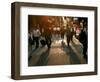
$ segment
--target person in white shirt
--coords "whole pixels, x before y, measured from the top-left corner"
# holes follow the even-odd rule
[[[39,29],[35,27],[33,31],[33,38],[36,45],[35,48],[38,48],[39,46],[39,38],[41,34],[40,30]]]

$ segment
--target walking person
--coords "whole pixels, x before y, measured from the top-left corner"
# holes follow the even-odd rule
[[[71,31],[69,26],[68,25],[66,32],[67,41],[68,47],[71,40]]]
[[[28,48],[30,52],[32,49],[32,45],[34,45],[33,37],[32,36],[32,32],[28,33]]]
[[[44,47],[46,44],[45,34],[44,31],[41,33],[40,42],[42,46],[40,47]]]
[[[71,33],[70,37],[71,35],[71,40],[73,43],[73,36],[75,32],[74,33],[74,28],[72,26],[70,29]]]
[[[61,28],[61,39],[64,39],[64,35],[65,33],[64,28]]]
[[[39,38],[41,34],[39,28],[37,28],[35,27],[33,31],[33,37],[36,47],[35,45],[36,50],[39,46]]]
[[[82,29],[79,35],[79,40],[82,44],[83,46],[83,54],[85,59],[87,60],[87,43],[88,45],[87,40],[87,36],[86,32]]]
[[[45,31],[45,38],[48,49],[51,47],[51,40],[52,36],[51,31],[49,28],[46,28]]]

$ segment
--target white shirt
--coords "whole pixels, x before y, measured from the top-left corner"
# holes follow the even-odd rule
[[[33,36],[35,37],[39,37],[41,34],[39,30],[40,29],[35,29],[37,30],[33,30]]]

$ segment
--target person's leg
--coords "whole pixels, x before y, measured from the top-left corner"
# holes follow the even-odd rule
[[[63,35],[63,40],[64,38],[64,33]]]
[[[61,38],[64,39],[64,34],[61,34]]]
[[[67,43],[69,47],[70,38],[71,37],[67,36]]]
[[[62,38],[62,33],[61,35],[61,40]]]
[[[35,48],[36,46],[36,37],[34,37],[33,41],[34,39]]]
[[[40,47],[39,46],[39,39],[40,38],[36,37],[36,48]]]
[[[48,42],[47,40],[48,46],[49,49],[51,46],[51,39],[52,38],[48,37]]]
[[[71,32],[70,40],[73,42],[73,34]]]
[[[86,60],[87,62],[87,53],[86,55],[87,51],[87,45],[83,45],[83,53],[84,57]]]

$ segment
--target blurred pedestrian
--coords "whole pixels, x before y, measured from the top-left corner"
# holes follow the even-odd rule
[[[45,31],[45,38],[48,49],[51,47],[51,42],[52,34],[50,33],[52,33],[50,29],[48,28],[46,28]]]
[[[81,31],[79,35],[79,41],[82,43],[83,47],[83,54],[85,59],[87,60],[87,43],[88,45],[87,40],[87,34],[86,33],[82,28]]]
[[[61,39],[65,39],[64,38],[65,31],[64,28],[61,28]]]
[[[68,26],[66,30],[66,33],[67,41],[68,47],[71,40],[71,33],[70,26]]]
[[[28,41],[29,51],[33,50],[32,49],[32,45],[34,45],[34,41],[32,36],[32,32],[31,32],[29,33],[28,34]]]
[[[39,46],[39,38],[41,34],[39,28],[36,28],[36,26],[33,30],[33,38],[36,45],[35,48],[38,48]]]
[[[72,43],[73,41],[73,35],[75,34],[74,29],[73,27],[70,27],[71,35],[70,34],[71,38]]]

